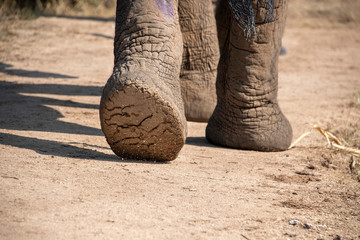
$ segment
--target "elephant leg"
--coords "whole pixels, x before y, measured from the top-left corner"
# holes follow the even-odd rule
[[[187,120],[194,121],[200,121],[207,122],[215,107],[216,103],[216,93],[215,86],[217,70],[217,66],[219,58],[219,52],[217,36],[216,25],[212,0],[201,0],[197,1],[191,0],[179,0],[179,20],[183,38],[183,43],[184,47],[182,65],[180,79],[185,109],[185,113]]]
[[[186,123],[179,79],[182,53],[182,37],[178,20],[178,0],[117,0],[116,23],[114,47],[114,68],[113,73],[104,87],[100,105],[100,115],[101,127],[112,150],[119,156],[128,158],[167,161],[175,159],[185,142],[186,136]]]
[[[249,37],[247,32],[241,28],[231,12],[228,1],[221,1],[217,16],[217,22],[221,55],[219,63],[216,87],[217,91],[217,104],[213,114],[210,119],[206,131],[206,136],[209,141],[215,144],[235,148],[265,151],[277,151],[286,150],[290,144],[292,137],[292,130],[289,122],[280,110],[277,99],[278,83],[278,60],[285,21],[285,15],[287,7],[287,0],[274,0],[273,18],[269,19],[267,15],[268,7],[264,0],[252,0],[252,6],[255,19],[256,33]]]

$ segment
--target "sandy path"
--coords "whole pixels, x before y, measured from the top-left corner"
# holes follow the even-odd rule
[[[102,87],[112,71],[112,39],[114,28],[113,22],[78,19],[40,17],[36,20],[23,23],[12,30],[14,34],[7,37],[0,44],[0,239],[334,239],[339,236],[343,239],[360,239],[360,185],[349,172],[350,156],[327,149],[325,140],[315,133],[298,144],[297,148],[281,153],[262,153],[221,148],[208,144],[204,137],[205,124],[190,122],[187,144],[175,161],[164,164],[119,159],[111,152],[99,127],[98,106]],[[343,27],[331,29],[303,27],[293,24],[287,30],[283,41],[289,53],[281,58],[279,102],[292,124],[296,138],[309,129],[307,122],[316,122],[337,132],[340,122],[350,130],[359,131],[357,124],[360,114],[360,107],[354,103],[353,93],[360,93],[360,36],[357,29]],[[290,225],[288,220],[299,220],[297,225]]]

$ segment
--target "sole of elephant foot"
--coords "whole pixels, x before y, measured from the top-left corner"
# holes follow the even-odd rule
[[[270,119],[271,124],[267,120],[261,121],[261,120],[242,118],[244,119],[228,118],[224,118],[225,114],[221,115],[215,111],[210,119],[206,131],[206,137],[210,143],[221,146],[239,149],[272,152],[287,150],[291,143],[292,139],[292,129],[290,123],[282,113],[278,110],[276,115],[272,115]]]
[[[111,148],[115,154],[121,157],[133,159],[138,159],[162,161],[170,161],[175,159],[183,146],[186,138],[186,127],[182,122],[175,108],[168,102],[164,100],[157,94],[152,91],[133,85],[123,87],[121,90],[114,91],[110,96],[102,98],[100,109],[100,117],[102,129]]]

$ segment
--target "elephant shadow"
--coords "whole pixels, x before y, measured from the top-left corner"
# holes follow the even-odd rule
[[[217,146],[210,144],[212,143],[209,143],[205,137],[187,137],[186,142],[187,145],[190,145],[202,147],[215,147]]]
[[[60,78],[75,79],[78,77],[67,75],[54,73],[48,72],[36,71],[32,71],[20,69],[13,69],[11,64],[8,64],[0,62],[0,72],[2,72],[8,75],[12,75],[24,77],[35,78]]]
[[[111,161],[121,161],[116,155],[103,153],[101,150],[109,148],[82,143],[70,142],[61,142],[29,136],[20,136],[13,132],[6,131],[6,130],[21,131],[32,131],[43,132],[50,135],[53,133],[67,133],[70,140],[72,134],[88,135],[93,136],[103,136],[102,131],[98,128],[81,125],[81,124],[62,121],[64,115],[50,106],[62,106],[74,108],[93,109],[98,109],[99,105],[52,98],[51,95],[78,96],[101,96],[102,87],[92,86],[85,86],[69,84],[37,84],[17,83],[13,81],[6,81],[0,78],[0,128],[5,131],[0,131],[0,144],[33,150],[39,154],[73,158],[88,159]],[[11,64],[0,63],[0,72],[10,75],[16,76],[36,78],[46,78],[75,79],[78,77],[68,75],[46,72],[22,70],[23,69],[12,69]],[[39,96],[35,94],[41,94],[46,96]],[[99,151],[91,149],[101,149]],[[50,97],[46,97],[49,93]]]
[[[206,137],[187,137],[186,142],[187,145],[191,145],[201,147],[217,148],[221,149],[228,148],[230,147],[218,146],[213,144],[206,139]]]

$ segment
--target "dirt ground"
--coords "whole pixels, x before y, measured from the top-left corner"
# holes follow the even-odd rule
[[[168,163],[135,161],[116,157],[109,148],[100,129],[98,110],[102,87],[112,71],[114,23],[112,19],[77,17],[40,17],[34,20],[14,23],[0,33],[0,151],[0,239],[269,239],[360,239],[360,183],[350,169],[351,156],[329,148],[325,139],[315,131],[289,151],[273,153],[236,150],[213,146],[206,141],[204,135],[206,124],[189,122],[189,135],[185,146],[176,160]],[[280,57],[279,98],[280,105],[292,124],[294,132],[294,139],[310,129],[308,122],[316,123],[338,134],[359,135],[360,103],[360,37],[358,24],[332,23],[318,15],[304,19],[294,9],[296,1],[289,5],[289,20],[283,42],[288,54]]]

